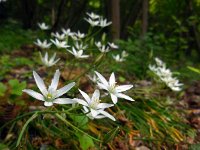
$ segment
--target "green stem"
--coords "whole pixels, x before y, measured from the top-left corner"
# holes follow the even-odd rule
[[[19,135],[16,146],[17,148],[19,145],[21,140],[26,128],[27,128],[28,124],[35,119],[38,115],[37,111],[36,113],[29,118],[24,125]]]
[[[86,135],[92,139],[96,141],[100,142],[102,141],[91,136],[87,133],[81,130],[72,124],[60,115],[57,113],[55,114],[57,118],[58,118],[65,123],[65,124],[70,126],[76,130]]]

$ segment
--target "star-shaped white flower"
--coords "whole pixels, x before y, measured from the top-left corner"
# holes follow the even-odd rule
[[[56,33],[52,33],[52,37],[53,36],[59,40],[63,40],[67,37],[66,36],[63,32],[63,34],[59,34],[57,31]]]
[[[81,39],[85,37],[86,35],[85,34],[80,32],[79,30],[77,33],[74,33],[78,39]]]
[[[107,19],[103,19],[102,16],[99,20],[99,26],[103,28],[104,27],[108,26],[113,23],[111,22],[107,22]]]
[[[90,56],[88,55],[83,55],[83,50],[77,50],[73,47],[72,46],[72,51],[68,50],[67,51],[74,55],[76,58],[87,58]]]
[[[117,86],[115,81],[115,77],[114,73],[112,73],[109,79],[109,81],[106,80],[101,74],[96,71],[95,72],[98,77],[100,82],[97,83],[100,88],[105,90],[109,93],[114,104],[116,104],[118,100],[118,98],[122,98],[127,100],[134,101],[132,98],[122,93],[120,93],[128,90],[132,88],[134,86],[132,85],[125,85]]]
[[[57,90],[60,75],[60,71],[58,70],[57,69],[52,80],[51,84],[48,89],[46,87],[43,80],[41,78],[35,71],[33,71],[33,75],[36,83],[38,87],[42,94],[41,94],[30,89],[25,89],[22,91],[37,99],[38,100],[44,101],[44,106],[51,106],[54,104],[52,103],[61,104],[71,104],[76,103],[76,101],[72,99],[68,98],[58,98],[70,90],[75,84],[75,82],[73,82]]]
[[[84,100],[82,99],[75,98],[75,99],[79,104],[83,105],[84,110],[85,111],[83,112],[88,114],[86,115],[92,119],[96,119],[94,118],[98,119],[107,117],[113,120],[114,122],[115,120],[115,118],[111,115],[105,111],[104,110],[104,109],[114,106],[113,104],[104,103],[100,103],[100,94],[99,90],[95,90],[92,96],[93,97],[90,97],[84,92],[80,90],[79,90],[82,95],[84,98]]]
[[[47,43],[47,40],[44,40],[43,42],[39,39],[38,38],[36,42],[33,43],[35,44],[41,48],[43,49],[47,49],[50,48],[52,43]]]
[[[123,62],[124,60],[124,58],[122,56],[121,58],[119,54],[116,55],[113,55],[113,59],[117,62]]]
[[[85,20],[93,27],[100,25],[99,24],[99,20],[94,20],[90,18],[86,19],[88,18],[84,18],[84,20]]]
[[[81,50],[81,49],[84,50],[88,47],[87,45],[83,45],[83,43],[80,43],[76,41],[75,45],[76,49]]]
[[[45,66],[50,67],[56,64],[60,59],[61,58],[59,58],[55,60],[56,54],[55,52],[54,54],[49,60],[48,57],[48,53],[46,52],[44,56],[44,58],[41,53],[40,51],[39,55],[40,53],[40,57],[42,62]]]
[[[57,39],[53,40],[52,38],[51,41],[57,48],[67,48],[71,46],[67,45],[67,42],[65,41],[60,41]]]
[[[86,14],[92,19],[94,20],[100,18],[100,16],[92,12],[90,13],[87,12]]]
[[[117,46],[119,45],[117,45],[113,43],[108,42],[108,44],[111,48],[116,49],[120,48]]]
[[[65,34],[67,36],[72,36],[73,34],[70,29],[67,29],[67,30],[63,28],[62,30],[63,34]]]
[[[49,28],[48,24],[47,26],[44,22],[42,23],[38,23],[38,27],[39,26],[41,30],[48,30]]]

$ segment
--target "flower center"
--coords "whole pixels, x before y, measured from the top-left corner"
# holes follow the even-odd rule
[[[110,93],[114,93],[115,91],[116,85],[115,84],[111,84],[108,89]]]
[[[102,100],[97,99],[93,100],[90,104],[90,108],[95,109],[96,109],[98,105],[101,101]]]
[[[45,100],[48,102],[52,102],[54,99],[53,100],[53,95],[50,93],[49,92],[46,96]]]

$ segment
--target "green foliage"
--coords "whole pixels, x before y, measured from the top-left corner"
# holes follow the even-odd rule
[[[190,145],[188,150],[199,150],[200,148],[200,144],[192,144],[194,145]]]
[[[0,149],[3,150],[9,150],[9,148],[7,147],[8,146],[2,143],[0,143]]]
[[[4,96],[5,94],[5,90],[6,92],[7,88],[4,84],[0,82],[0,96]]]
[[[22,90],[26,88],[26,82],[24,81],[20,83],[19,80],[15,79],[11,79],[13,80],[9,80],[9,82],[8,82],[11,87],[11,94],[18,95],[19,97],[22,93]]]
[[[77,134],[81,149],[83,150],[87,150],[93,148],[95,146],[93,140],[89,137],[87,135],[81,134]]]
[[[16,23],[8,23],[4,25],[1,25],[0,30],[1,35],[0,36],[0,52],[6,52],[11,51],[11,50],[20,48],[21,46],[25,44],[29,44],[33,42],[34,32],[33,32],[30,30],[25,30],[21,29],[20,25],[19,25]]]

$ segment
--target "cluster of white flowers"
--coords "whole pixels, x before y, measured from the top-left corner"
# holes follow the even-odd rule
[[[89,118],[94,119],[98,119],[107,117],[115,121],[115,119],[112,115],[105,111],[105,109],[113,106],[118,102],[118,98],[120,98],[125,99],[130,101],[134,101],[132,98],[122,93],[123,92],[128,90],[132,88],[134,86],[132,85],[125,85],[117,86],[116,84],[115,77],[114,73],[112,73],[108,82],[100,73],[96,72],[95,72],[98,78],[98,82],[97,83],[99,87],[99,89],[98,89],[96,89],[91,97],[83,91],[79,90],[84,99],[76,98],[59,98],[66,93],[72,88],[75,86],[75,82],[70,83],[67,85],[57,90],[59,80],[60,76],[60,72],[61,71],[57,70],[56,71],[50,85],[48,89],[46,87],[43,80],[42,79],[35,71],[33,71],[33,75],[36,83],[41,93],[41,94],[37,92],[30,89],[25,89],[22,91],[37,99],[44,102],[44,105],[48,107],[53,105],[53,103],[60,104],[71,104],[78,103],[82,105],[83,105],[83,111]],[[113,104],[105,103],[99,103],[101,102],[100,97],[100,91],[98,90],[101,89],[107,91],[109,95],[110,95],[113,102]]]
[[[159,58],[155,58],[156,64],[157,65],[149,65],[149,69],[157,75],[160,79],[162,81],[172,90],[175,91],[180,91],[182,90],[181,86],[182,88],[183,84],[178,82],[180,81],[176,78],[171,75],[173,75],[171,71],[169,71],[171,70],[166,68],[166,64],[161,60]]]
[[[99,26],[103,28],[104,27],[108,26],[112,24],[112,22],[107,22],[107,19],[105,19],[101,16],[98,15],[94,13],[88,13],[86,14],[90,17],[89,18],[85,18],[85,19],[92,27]]]
[[[41,93],[39,93],[30,89],[25,89],[22,91],[28,94],[34,98],[44,102],[44,105],[48,107],[53,105],[53,103],[60,104],[72,104],[77,103],[83,105],[83,109],[82,110],[89,118],[94,119],[98,119],[107,117],[115,121],[115,119],[112,115],[104,110],[113,106],[117,103],[119,98],[124,99],[131,101],[135,101],[132,98],[122,93],[130,89],[134,86],[132,85],[125,85],[119,86],[116,84],[115,77],[114,73],[112,73],[108,82],[99,72],[95,71],[95,75],[92,79],[95,83],[97,88],[95,89],[93,94],[91,97],[83,91],[79,89],[79,91],[83,98],[60,98],[62,96],[75,86],[75,82],[70,83],[62,88],[57,90],[58,85],[60,76],[60,71],[56,69],[56,71],[50,85],[47,89],[44,82],[40,76],[33,70],[33,76],[38,87]],[[47,40],[42,41],[39,39],[34,43],[42,49],[49,49],[53,43],[59,50],[60,49],[66,49],[70,53],[76,57],[80,59],[89,57],[89,55],[84,54],[89,45],[84,41],[89,41],[88,39],[86,40],[84,39],[91,37],[85,33],[77,32],[73,32],[69,29],[61,29],[62,33],[58,32],[52,33],[50,34],[56,39],[49,39],[52,43],[48,43]],[[102,17],[97,15],[93,13],[86,13],[90,18],[85,20],[89,22],[93,26],[98,26],[103,27],[107,26],[111,24],[111,22],[107,22],[107,20]],[[104,53],[108,52],[113,49],[119,49],[118,45],[109,42],[107,43],[103,40],[101,40],[105,42],[93,42],[92,46],[94,45],[100,52]],[[56,64],[61,58],[56,58],[56,52],[49,58],[48,52],[45,52],[44,57],[40,51],[40,57],[42,62],[45,66],[50,67]],[[104,95],[110,95],[113,104],[107,103],[101,103],[101,97],[100,90],[104,91]],[[37,23],[41,30],[48,30],[50,27],[44,23]],[[121,55],[123,59],[128,55],[124,50]],[[68,46],[69,40],[71,40],[72,45]]]

